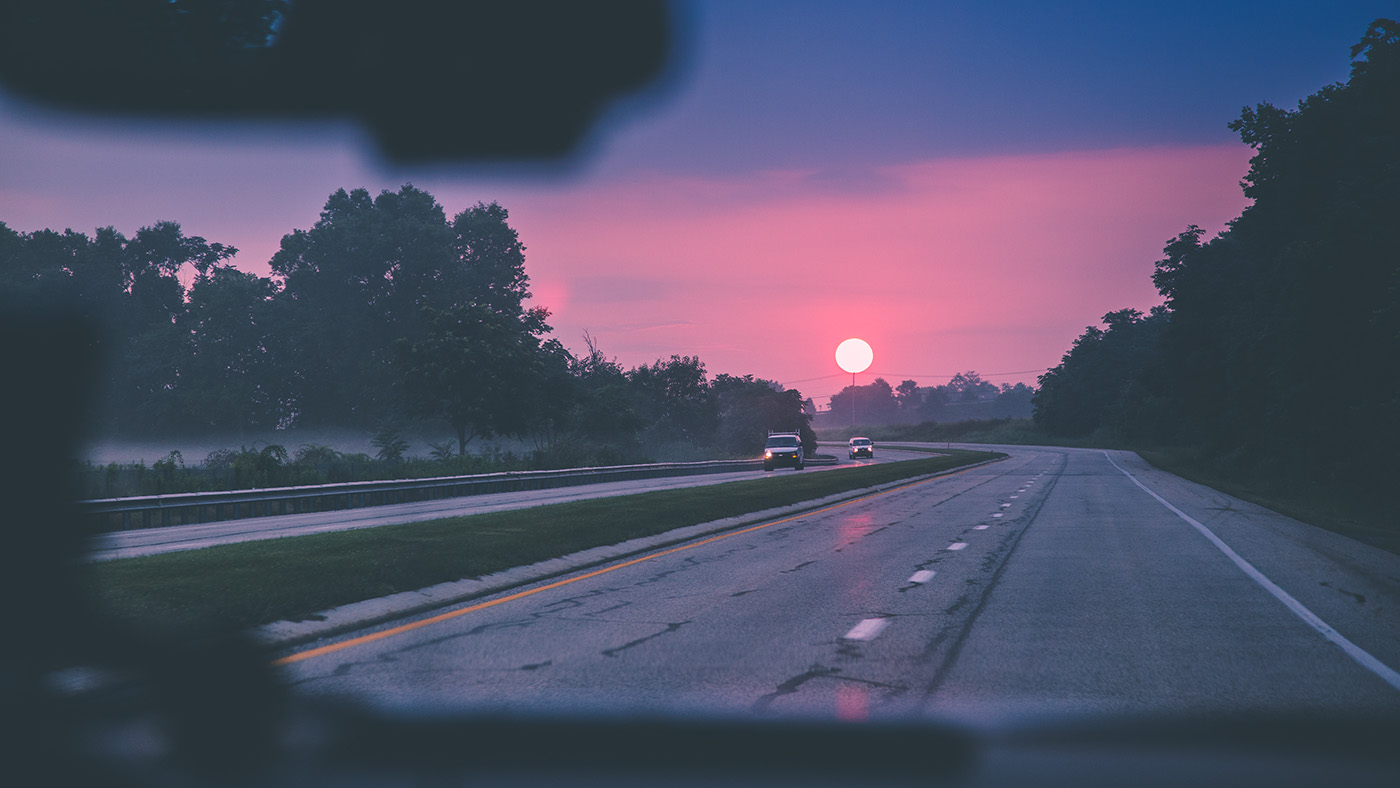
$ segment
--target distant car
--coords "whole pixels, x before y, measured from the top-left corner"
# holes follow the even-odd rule
[[[854,437],[850,439],[848,446],[849,458],[853,459],[861,457],[873,458],[873,441],[865,437]]]
[[[797,433],[770,432],[765,446],[763,467],[765,471],[771,471],[774,467],[785,466],[790,466],[797,470],[802,470],[804,466],[804,453],[801,438]]]

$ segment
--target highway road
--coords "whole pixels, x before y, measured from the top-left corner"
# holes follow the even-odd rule
[[[711,485],[795,472],[788,468],[771,471],[751,470],[729,473],[644,479],[539,490],[508,492],[344,510],[238,519],[199,524],[127,530],[97,534],[93,539],[89,560],[101,561],[197,549],[231,543],[358,529],[596,498],[617,496],[666,489]],[[802,473],[834,470],[868,464],[873,460],[848,460],[842,446],[823,445],[823,453],[836,453],[837,466],[808,466]],[[930,456],[927,452],[878,450],[874,462],[889,462]]]
[[[1132,453],[1012,446],[1005,461],[659,553],[473,601],[457,608],[303,647],[284,655],[282,670],[300,695],[355,697],[386,708],[508,710],[714,711],[847,719],[925,717],[988,721],[1051,713],[1400,712],[1400,557],[1303,524],[1152,468]]]

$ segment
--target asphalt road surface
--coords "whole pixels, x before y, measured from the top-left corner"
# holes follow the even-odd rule
[[[790,468],[771,471],[750,470],[728,473],[643,479],[539,490],[509,492],[334,511],[236,519],[209,523],[108,532],[94,536],[90,560],[101,561],[196,549],[232,543],[365,528],[588,499],[747,480],[766,474],[794,473]],[[803,473],[853,467],[874,462],[888,462],[926,457],[929,453],[877,449],[875,459],[849,460],[843,446],[823,445],[823,452],[837,454],[837,466],[808,466]]]
[[[975,720],[1062,713],[1359,712],[1400,711],[1400,558],[1295,521],[1154,469],[1130,452],[999,446],[1013,455],[1004,461],[636,560],[512,591],[409,622],[383,626],[287,653],[281,669],[300,694],[354,697],[390,709],[714,711],[850,719],[914,716]]]

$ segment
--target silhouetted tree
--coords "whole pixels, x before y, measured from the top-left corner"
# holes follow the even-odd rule
[[[760,456],[769,430],[796,430],[802,436],[805,452],[815,454],[817,449],[815,432],[810,427],[811,416],[804,410],[801,394],[797,390],[785,389],[777,383],[755,378],[751,375],[735,376],[719,374],[710,386],[719,408],[718,446],[725,451],[747,456]]]
[[[585,333],[586,354],[570,360],[570,372],[576,382],[574,397],[569,425],[581,438],[608,444],[629,444],[645,425],[637,395],[630,385],[626,374],[616,360],[607,358],[590,335]]]
[[[948,390],[946,386],[935,386],[933,387],[921,388],[921,401],[917,413],[920,421],[947,421],[946,409],[950,401]]]
[[[296,304],[285,312],[297,351],[292,362],[301,379],[301,421],[311,423],[368,426],[391,414],[395,403],[395,343],[401,339],[418,339],[424,294],[435,292],[436,281],[454,265],[453,234],[440,205],[427,193],[406,184],[397,192],[384,191],[373,200],[365,189],[339,190],[329,197],[315,227],[285,235],[270,268],[285,281],[279,298]]]
[[[916,381],[909,379],[900,383],[895,389],[894,393],[900,413],[904,420],[912,421],[914,416],[922,403],[921,391]]]
[[[1105,424],[1142,439],[1185,443],[1267,476],[1362,494],[1386,487],[1394,442],[1400,431],[1400,309],[1400,194],[1394,173],[1400,172],[1400,23],[1379,18],[1353,49],[1349,82],[1327,86],[1289,111],[1266,103],[1245,109],[1229,127],[1256,151],[1243,185],[1253,204],[1212,240],[1194,224],[1168,243],[1152,277],[1166,305],[1145,318],[1127,309],[1104,317],[1109,329],[1089,328],[1057,367],[1043,375],[1035,400],[1037,422],[1049,431],[1080,435]],[[1299,461],[1304,456],[1329,458],[1322,463]]]
[[[870,384],[863,386],[848,386],[831,397],[829,408],[834,418],[850,420],[853,407],[852,400],[854,400],[854,418],[857,423],[866,424],[883,424],[899,420],[899,403],[895,397],[893,388],[882,378],[877,377]]]
[[[694,442],[704,442],[710,439],[717,425],[718,411],[711,393],[703,362],[697,357],[672,355],[669,360],[659,360],[653,364],[639,366],[626,373],[630,384],[637,394],[641,413],[648,422],[673,431],[678,435]]]
[[[190,338],[191,353],[181,373],[180,394],[192,423],[206,428],[225,429],[274,428],[291,420],[295,413],[295,374],[285,366],[285,337],[277,331],[271,305],[278,289],[274,281],[227,266],[217,266],[200,276],[191,287],[186,313],[179,323]]]
[[[1166,309],[1158,307],[1147,317],[1133,308],[1105,314],[1103,321],[1107,330],[1091,326],[1075,342],[1060,364],[1041,375],[1038,388],[1033,396],[1034,418],[1038,426],[1054,435],[1082,436],[1108,424],[1108,418],[1127,386],[1141,375],[1146,367],[1156,362],[1157,344],[1167,320]]]
[[[948,384],[950,399],[957,402],[976,402],[995,397],[999,391],[996,386],[982,379],[978,373],[974,371],[955,374]]]
[[[446,421],[454,429],[460,454],[475,436],[523,435],[538,429],[547,429],[564,416],[569,396],[563,379],[568,377],[568,364],[556,342],[543,348],[538,338],[519,318],[497,313],[482,305],[467,304],[443,311],[424,306],[425,329],[417,340],[399,339],[402,394],[414,415]]]
[[[1351,80],[1321,89],[1289,112],[1264,103],[1246,110],[1230,125],[1255,151],[1243,189],[1255,202],[1218,237],[1203,244],[1195,227],[1170,244],[1153,278],[1172,309],[1171,327],[1163,339],[1162,378],[1172,381],[1171,396],[1199,441],[1221,452],[1243,449],[1258,457],[1278,457],[1319,450],[1338,459],[1321,472],[1347,484],[1372,479],[1393,438],[1400,435],[1400,365],[1384,361],[1400,358],[1400,194],[1393,174],[1400,170],[1400,24],[1377,19],[1354,48]],[[1349,381],[1347,393],[1338,395],[1337,380]]]

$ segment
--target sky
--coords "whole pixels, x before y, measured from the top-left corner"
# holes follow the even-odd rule
[[[237,266],[264,275],[284,233],[313,226],[328,195],[340,188],[396,189],[408,181],[434,194],[450,216],[480,202],[499,201],[524,242],[534,304],[549,308],[555,337],[577,353],[585,333],[626,368],[675,355],[700,356],[708,371],[772,379],[823,402],[851,381],[833,358],[840,340],[860,336],[874,347],[874,364],[856,379],[939,385],[958,372],[974,370],[995,383],[1028,382],[1059,361],[1075,338],[1109,311],[1160,304],[1149,277],[1165,243],[1192,223],[1217,233],[1248,204],[1239,190],[1251,153],[1226,126],[1245,107],[1266,101],[1285,108],[1349,73],[1349,51],[1373,18],[1400,16],[1400,2],[1330,0],[1319,2],[752,2],[718,0],[678,5],[677,54],[666,86],[618,104],[594,132],[586,157],[548,175],[531,168],[401,167],[384,164],[363,132],[350,123],[157,122],[82,118],[0,96],[0,220],[18,231],[113,226],[127,235],[161,220],[179,221],[186,233],[238,247]]]

